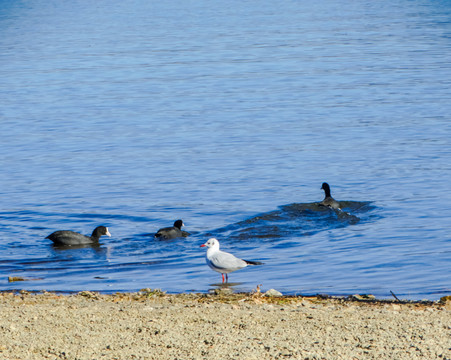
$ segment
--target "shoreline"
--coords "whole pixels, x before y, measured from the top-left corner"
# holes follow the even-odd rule
[[[101,296],[109,296],[113,297],[120,296],[140,296],[147,292],[175,297],[182,296],[208,297],[217,295],[230,296],[230,298],[246,296],[259,296],[269,298],[277,298],[294,299],[298,298],[309,299],[335,300],[349,302],[378,303],[418,304],[429,305],[438,304],[442,302],[451,301],[451,295],[442,296],[434,300],[428,299],[407,299],[399,298],[391,291],[391,297],[377,297],[371,294],[353,294],[345,295],[315,294],[273,294],[274,290],[277,293],[279,292],[271,288],[266,293],[259,290],[240,292],[233,292],[233,290],[227,287],[219,287],[205,292],[185,292],[177,293],[167,292],[160,289],[152,289],[148,288],[137,291],[116,291],[106,292],[94,290],[70,291],[37,290],[15,289],[0,290],[0,296],[4,294],[27,295],[41,295],[52,294],[60,296],[71,296],[87,294],[91,294]]]
[[[215,294],[185,294],[169,295],[159,290],[148,289],[135,293],[102,294],[86,291],[71,295],[63,295],[54,293],[0,292],[0,357],[8,359],[154,359],[290,359],[451,359],[451,297],[434,302],[399,302],[395,300],[365,300],[293,296],[264,296],[260,293],[228,294],[220,291]]]

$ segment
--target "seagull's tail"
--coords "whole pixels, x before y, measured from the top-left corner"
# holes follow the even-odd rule
[[[257,261],[253,261],[243,260],[247,263],[245,264],[252,265],[262,265],[265,263]]]

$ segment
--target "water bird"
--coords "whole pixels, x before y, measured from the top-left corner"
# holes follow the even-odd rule
[[[87,236],[73,231],[65,230],[56,231],[46,237],[46,239],[50,239],[55,245],[67,245],[65,246],[77,245],[98,244],[100,237],[104,235],[111,237],[111,235],[107,227],[103,226],[97,226],[93,231],[91,236]]]
[[[200,245],[200,247],[208,247],[206,255],[206,261],[208,266],[213,270],[222,274],[222,283],[226,278],[226,282],[228,282],[228,273],[247,267],[249,265],[261,265],[264,263],[257,261],[251,261],[240,259],[229,253],[221,251],[219,241],[215,238],[211,238],[204,244]],[[224,273],[227,276],[224,280]]]
[[[155,235],[155,238],[163,239],[165,240],[178,238],[182,237],[186,237],[190,235],[188,232],[184,231],[181,230],[182,226],[184,226],[184,225],[183,221],[179,219],[175,221],[173,226],[160,229],[159,229]]]
[[[325,194],[325,198],[320,203],[320,205],[330,207],[328,208],[337,209],[341,209],[340,203],[335,200],[331,195],[331,192],[330,187],[328,183],[324,182],[322,185],[321,189],[324,190]]]

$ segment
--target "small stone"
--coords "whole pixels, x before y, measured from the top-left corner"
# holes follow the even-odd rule
[[[273,297],[279,297],[284,295],[280,292],[274,289],[271,289],[264,293],[264,296]]]

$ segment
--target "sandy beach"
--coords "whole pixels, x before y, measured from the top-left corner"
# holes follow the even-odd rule
[[[86,292],[74,295],[15,293],[4,292],[0,296],[0,359],[347,359],[451,359],[451,302],[423,304],[419,303],[373,302],[346,301],[342,299],[329,299],[294,297],[266,297],[259,293],[227,295],[184,294],[168,295],[158,291],[146,291],[133,294],[102,295]]]

